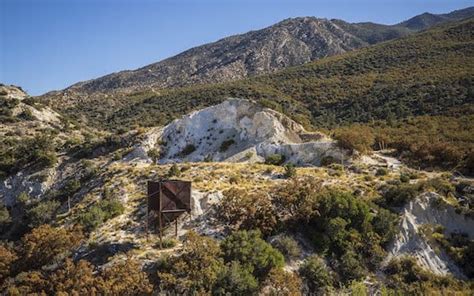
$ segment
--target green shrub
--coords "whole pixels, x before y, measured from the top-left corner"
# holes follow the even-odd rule
[[[250,151],[246,153],[245,156],[246,159],[251,159],[254,155],[254,153]]]
[[[0,204],[0,230],[1,230],[3,226],[9,223],[10,223],[11,219],[10,214],[7,208],[2,204],[1,206]]]
[[[296,240],[295,240],[291,237],[287,235],[282,235],[277,237],[271,242],[272,246],[279,250],[285,257],[288,260],[295,259],[299,257],[301,253],[301,250]]]
[[[121,202],[117,200],[102,200],[99,204],[100,209],[105,213],[105,220],[108,220],[112,218],[122,214],[123,213],[125,208]]]
[[[231,146],[236,143],[235,142],[233,139],[229,139],[231,140],[227,140],[223,142],[222,143],[219,149],[220,152],[224,152],[228,150],[230,146]]]
[[[222,241],[221,246],[225,262],[237,261],[251,272],[258,279],[263,279],[272,268],[284,266],[284,256],[279,251],[275,249],[269,244],[262,239],[259,231],[237,231],[228,236]]]
[[[80,182],[85,182],[95,177],[99,174],[99,169],[92,161],[84,159],[83,161],[82,159],[83,169],[80,180]]]
[[[258,282],[253,275],[251,271],[243,266],[239,262],[233,261],[226,265],[225,271],[220,273],[213,289],[213,295],[257,295],[258,289]]]
[[[191,230],[186,235],[182,251],[178,256],[171,256],[167,257],[158,264],[158,276],[160,280],[160,289],[169,293],[184,294],[207,294],[211,293],[215,284],[219,277],[223,275],[225,268],[221,257],[221,251],[217,242],[211,238],[200,236]]]
[[[408,183],[409,182],[411,178],[410,179],[410,175],[403,173],[401,173],[400,176],[400,181],[404,183]]]
[[[469,283],[458,281],[451,277],[441,276],[436,275],[420,267],[417,263],[415,258],[411,257],[393,258],[383,270],[385,272],[388,286],[398,291],[399,294],[416,295],[436,295],[440,293],[448,295],[470,295],[472,291],[472,286],[469,288]]]
[[[324,156],[321,160],[320,165],[323,166],[328,166],[335,163],[336,163],[340,162],[335,158],[331,156]]]
[[[343,281],[347,282],[353,279],[358,279],[367,274],[368,270],[374,271],[385,256],[383,248],[396,232],[396,217],[387,211],[381,209],[375,205],[356,196],[352,193],[333,188],[327,188],[316,185],[303,184],[299,186],[292,186],[287,189],[285,185],[275,189],[274,201],[278,213],[284,215],[288,224],[303,230],[305,234],[313,243],[316,250],[321,253],[330,256],[331,267],[339,272]],[[376,218],[379,212],[381,217]]]
[[[113,153],[112,159],[115,161],[118,161],[122,159],[123,155],[121,151],[115,151],[117,152]]]
[[[161,244],[162,248],[165,249],[174,248],[177,244],[177,240],[172,238],[163,238]],[[157,242],[155,245],[155,247],[159,248],[160,244],[160,242]]]
[[[59,201],[53,200],[48,200],[44,201],[41,201],[31,208],[27,210],[27,216],[29,223],[28,227],[34,228],[47,223],[51,222],[53,220],[60,205]]]
[[[181,171],[178,167],[177,164],[173,164],[170,168],[167,174],[168,179],[169,178],[174,177],[179,177],[181,175]]]
[[[123,213],[124,211],[124,206],[119,201],[115,200],[101,200],[78,216],[79,223],[84,226],[85,230],[90,231],[94,230],[99,226],[106,221]]]
[[[284,163],[286,159],[287,158],[283,155],[279,154],[273,154],[268,156],[267,156],[265,160],[265,164],[274,165],[280,165]]]
[[[56,153],[51,151],[38,151],[35,156],[36,162],[40,167],[45,168],[51,167],[55,165],[57,162],[58,161]]]
[[[455,187],[449,180],[442,178],[437,177],[439,178],[433,178],[428,180],[421,184],[422,189],[427,190],[433,190],[433,189],[438,193],[446,197],[450,194],[453,194],[455,191]]]
[[[229,177],[229,183],[232,184],[237,184],[239,183],[241,179],[239,175],[233,175]]]
[[[284,175],[285,178],[291,178],[295,176],[296,176],[296,170],[295,166],[291,163],[289,163],[284,166],[285,170]]]
[[[462,233],[450,233],[449,235],[445,235],[444,227],[440,225],[424,225],[422,232],[430,242],[433,241],[442,248],[457,265],[460,266],[466,276],[470,279],[474,279],[474,268],[471,263],[474,258],[474,240],[469,238],[468,234]]]
[[[160,150],[155,148],[151,149],[147,152],[148,157],[150,157],[151,158],[153,163],[157,163],[160,158]]]
[[[33,115],[30,109],[25,109],[23,112],[18,115],[18,117],[24,120],[28,121],[32,121],[36,119]]]
[[[385,168],[378,168],[375,173],[376,176],[386,176],[388,174],[388,170]]]
[[[347,250],[341,257],[339,261],[339,265],[337,269],[341,277],[344,282],[349,282],[353,280],[358,280],[363,278],[367,273],[367,272],[363,263],[362,256],[351,250]]]
[[[419,193],[419,189],[417,185],[407,184],[401,184],[399,185],[389,185],[382,189],[383,191],[382,195],[383,199],[381,202],[383,206],[388,207],[400,207],[404,205],[408,202],[416,198]]]
[[[366,285],[363,281],[360,281],[352,280],[349,286],[350,294],[350,295],[359,296],[365,296],[369,295],[368,289]],[[387,295],[385,294],[381,293],[383,294],[381,295]]]
[[[398,231],[398,215],[395,214],[383,208],[378,208],[377,211],[372,220],[372,225],[373,229],[380,237],[380,242],[382,246],[386,246],[393,239],[395,235]]]
[[[105,220],[105,214],[99,207],[95,206],[93,206],[85,212],[81,214],[80,215],[78,219],[79,219],[79,223],[83,226],[86,231],[91,231],[95,229],[102,224]]]
[[[315,255],[308,257],[300,268],[299,272],[301,276],[307,283],[311,291],[317,291],[322,288],[332,285],[332,278],[327,268],[322,259]]]
[[[217,216],[219,220],[223,222],[228,226],[234,229],[247,230],[258,229],[265,234],[269,234],[274,231],[278,223],[277,216],[269,195],[265,192],[259,191],[248,192],[244,190],[235,189],[231,189],[224,192],[224,196],[217,206]]]
[[[430,281],[432,277],[430,273],[424,270],[416,263],[416,259],[409,257],[398,258],[392,259],[384,269],[384,271],[388,276],[388,278],[391,282],[393,287],[399,287],[408,286],[412,284]]]
[[[196,147],[192,144],[188,144],[188,145],[184,147],[182,151],[181,150],[180,155],[184,157],[185,156],[187,156],[192,153],[196,150]]]
[[[81,186],[81,182],[80,181],[76,179],[72,179],[67,182],[66,183],[61,189],[60,193],[58,194],[62,197],[72,197],[76,192],[80,190]]]
[[[262,287],[265,287],[264,295],[301,295],[302,286],[302,282],[300,278],[297,273],[291,271],[287,271],[282,268],[273,268],[268,275],[263,283]]]

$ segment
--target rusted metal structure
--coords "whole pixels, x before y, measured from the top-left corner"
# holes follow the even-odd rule
[[[191,182],[178,180],[162,180],[160,181],[148,181],[148,202],[147,225],[147,233],[151,223],[156,230],[156,225],[158,223],[160,240],[160,248],[162,248],[162,235],[164,226],[174,221],[175,223],[175,233],[177,237],[178,218],[182,213],[191,211]]]

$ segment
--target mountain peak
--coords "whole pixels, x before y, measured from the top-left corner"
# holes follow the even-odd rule
[[[471,7],[444,15],[425,13],[397,25],[391,26],[372,23],[349,23],[342,20],[319,18],[309,16],[289,18],[266,28],[224,38],[215,42],[192,48],[177,55],[135,70],[117,72],[95,79],[78,83],[63,91],[47,93],[44,97],[51,98],[87,97],[93,95],[101,95],[105,93],[124,94],[138,91],[180,87],[196,84],[216,83],[240,79],[251,76],[274,72],[278,70],[350,51],[373,44],[405,36],[412,33],[446,21],[471,15],[474,11]]]

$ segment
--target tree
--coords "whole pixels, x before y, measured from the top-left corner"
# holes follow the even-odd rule
[[[152,163],[155,164],[157,163],[160,158],[160,150],[155,148],[151,149],[147,152],[148,158],[149,156],[152,160]]]
[[[346,149],[352,151],[356,150],[364,154],[369,152],[374,143],[375,139],[371,129],[367,127],[359,125],[354,125],[349,128],[345,128],[337,130],[335,134],[335,138],[341,148]]]
[[[69,254],[69,252],[78,246],[83,237],[82,230],[76,227],[72,229],[60,228],[55,228],[48,225],[43,225],[34,229],[22,238],[21,264],[24,269],[35,269],[47,264],[51,264],[58,262]]]
[[[295,220],[308,221],[312,216],[316,214],[316,207],[322,186],[322,181],[308,177],[304,177],[302,178],[296,178],[286,181],[283,185],[274,188],[271,193],[272,201],[276,208],[276,212],[280,215],[282,220],[289,219]]]
[[[229,226],[235,229],[245,230],[258,229],[265,234],[269,234],[273,232],[278,224],[277,215],[271,201],[271,197],[267,193],[259,191],[249,192],[239,189],[234,188],[224,192],[224,196],[218,206],[217,215],[218,213],[218,218]]]
[[[151,295],[152,290],[152,286],[149,281],[146,273],[141,270],[141,267],[139,262],[131,258],[125,260],[114,264],[110,267],[105,269],[101,274],[101,278],[99,278],[98,289],[99,295]]]
[[[284,264],[284,256],[261,238],[261,233],[255,230],[253,231],[236,231],[224,239],[221,244],[222,249],[225,262],[237,261],[250,270],[257,279],[263,279],[272,268],[282,267]]]
[[[92,295],[97,293],[98,280],[101,276],[94,274],[93,266],[88,261],[80,260],[75,264],[71,259],[67,258],[62,266],[51,274],[48,280],[50,286],[49,290],[51,294],[58,294],[87,295]]]
[[[37,227],[41,225],[46,224],[53,220],[56,214],[57,209],[60,207],[60,202],[53,200],[44,200],[46,201],[41,201],[31,208],[27,210],[26,216],[29,221],[29,225],[28,226],[32,228]]]

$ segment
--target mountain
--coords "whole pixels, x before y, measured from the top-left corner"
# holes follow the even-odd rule
[[[468,8],[448,14],[442,15],[430,15],[437,19],[428,21],[424,15],[418,16],[398,25],[385,25],[370,23],[349,23],[335,19],[331,20],[312,17],[304,17],[288,19],[263,29],[225,38],[216,42],[196,47],[170,58],[135,70],[118,72],[95,79],[78,83],[62,91],[45,94],[47,98],[58,98],[74,99],[107,93],[128,93],[136,91],[180,87],[196,84],[224,82],[276,71],[287,67],[299,65],[326,57],[336,55],[373,44],[401,37],[443,22],[466,18],[474,14],[473,8]]]
[[[414,34],[265,74],[220,83],[189,85],[180,88],[150,89],[128,93],[136,88],[98,88],[88,93],[70,90],[44,101],[29,97],[20,87],[0,85],[0,290],[2,295],[57,294],[144,295],[171,294],[314,295],[333,294],[402,295],[473,295],[474,262],[474,180],[466,176],[474,176],[474,18],[446,23]],[[408,28],[383,33],[376,24],[359,24],[360,40],[366,44]],[[185,198],[187,214],[173,209],[177,199],[162,200],[171,193]],[[157,193],[148,181],[171,181]],[[189,191],[178,190],[177,181],[193,182]],[[159,215],[154,204],[171,210]],[[381,34],[369,40],[370,27]]]
[[[439,14],[439,15],[428,13],[427,12],[400,23],[395,26],[399,27],[404,27],[408,29],[418,31],[427,29],[433,26],[447,22],[460,20],[468,18],[474,16],[474,7],[471,7],[459,10],[458,10],[445,14]]]
[[[75,120],[83,121],[98,128],[125,129],[135,126],[151,126],[167,123],[178,116],[193,110],[219,103],[229,97],[239,97],[258,100],[302,121],[321,127],[333,127],[342,123],[364,122],[391,117],[393,119],[422,115],[433,115],[466,114],[472,110],[472,91],[473,37],[473,19],[452,24],[448,24],[404,38],[368,47],[355,51],[294,67],[271,74],[253,77],[247,79],[217,84],[199,85],[156,92],[152,91],[136,93],[122,97],[111,96],[107,97],[100,96],[87,103],[68,105],[66,101],[51,100],[51,104]]]
[[[193,48],[175,56],[133,71],[124,71],[74,85],[66,90],[88,93],[114,91],[126,91],[150,88],[158,89],[182,86],[199,83],[211,83],[237,79],[249,76],[270,72],[290,66],[302,64],[316,59],[341,53],[367,45],[364,41],[340,28],[333,22],[329,20],[310,17],[288,19],[264,29],[224,38],[216,42]]]

